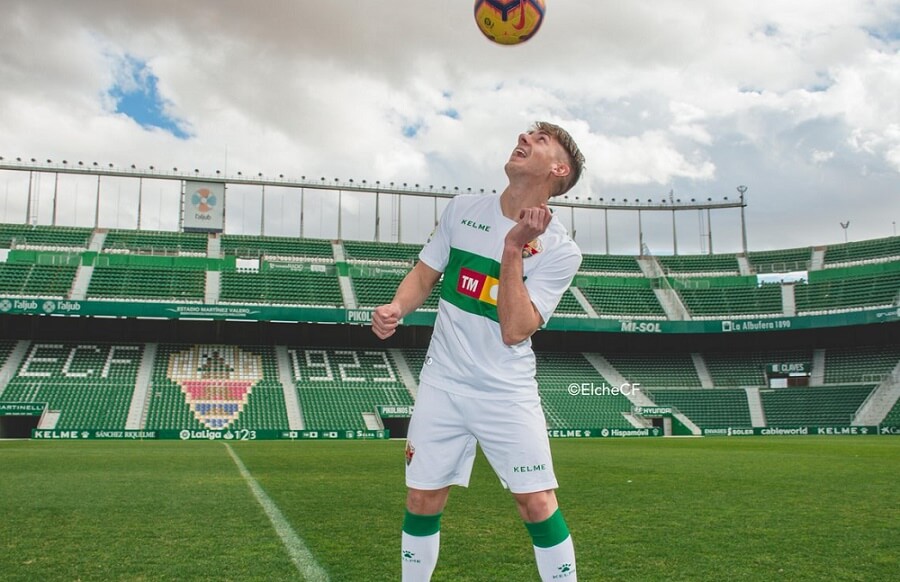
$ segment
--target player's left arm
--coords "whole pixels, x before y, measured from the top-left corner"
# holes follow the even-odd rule
[[[524,281],[523,246],[545,232],[553,216],[545,203],[538,207],[523,209],[517,223],[506,236],[502,253],[497,301],[497,311],[501,332],[502,341],[509,346],[517,344],[529,338],[544,323],[541,314],[533,303]]]

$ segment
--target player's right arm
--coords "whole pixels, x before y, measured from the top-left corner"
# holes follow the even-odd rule
[[[442,273],[419,261],[400,283],[393,299],[390,303],[376,307],[372,314],[372,329],[376,336],[382,339],[386,339],[395,333],[401,319],[421,306],[428,297]]]

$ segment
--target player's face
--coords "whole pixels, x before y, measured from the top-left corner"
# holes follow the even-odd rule
[[[560,155],[561,145],[547,132],[537,130],[524,133],[519,135],[517,146],[513,151],[506,165],[507,174],[511,176],[510,172],[520,175],[531,175],[539,177],[547,177],[551,172],[552,167],[561,159]]]

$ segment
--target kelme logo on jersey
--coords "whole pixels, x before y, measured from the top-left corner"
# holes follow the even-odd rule
[[[457,291],[462,294],[496,306],[497,302],[497,295],[499,288],[499,280],[491,276],[476,272],[467,268],[461,268],[459,274],[457,285]]]

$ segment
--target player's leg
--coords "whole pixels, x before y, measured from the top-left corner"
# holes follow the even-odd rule
[[[419,389],[413,416],[410,422],[406,451],[406,482],[408,489],[405,518],[403,523],[401,557],[402,561],[402,581],[407,582],[428,582],[436,566],[440,544],[440,519],[452,484],[467,486],[475,456],[475,439],[465,429],[456,404],[457,397],[422,383]]]
[[[520,514],[531,537],[538,569],[542,580],[577,580],[574,547],[564,518],[558,506],[555,490],[558,486],[554,471],[545,421],[539,398],[520,401],[481,401],[478,406],[482,418],[477,428],[472,428],[488,460],[503,483],[513,493]]]
[[[449,494],[449,486],[436,490],[408,489],[406,508],[402,531],[402,582],[426,582],[430,579],[437,562],[440,545],[440,519]]]
[[[553,490],[514,494],[518,509],[532,540],[537,567],[542,580],[577,580],[575,556],[572,539]]]

